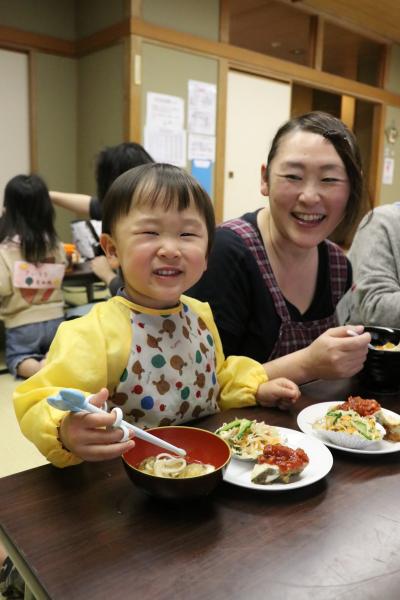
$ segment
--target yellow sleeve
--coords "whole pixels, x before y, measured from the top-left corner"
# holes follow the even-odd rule
[[[59,467],[63,467],[79,463],[80,459],[71,453],[63,449],[58,437],[58,428],[65,412],[52,408],[47,402],[47,397],[57,394],[61,388],[67,387],[77,389],[88,395],[98,392],[103,387],[107,387],[111,393],[116,386],[127,363],[131,344],[131,330],[128,311],[112,300],[97,305],[85,316],[61,324],[50,348],[45,367],[17,387],[14,393],[14,408],[23,434],[36,445],[39,450],[50,462]]]
[[[255,395],[260,385],[268,381],[268,378],[264,368],[260,363],[250,358],[242,356],[231,356],[226,359],[223,352],[222,343],[209,304],[184,296],[183,299],[187,304],[201,316],[209,329],[214,340],[217,362],[216,368],[217,372],[217,377],[220,388],[220,392],[218,402],[221,410],[227,410],[231,408],[239,408],[256,404]]]

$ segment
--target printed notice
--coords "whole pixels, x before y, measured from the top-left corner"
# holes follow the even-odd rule
[[[144,136],[144,145],[146,150],[156,162],[168,163],[180,167],[186,167],[186,131],[182,129],[180,130],[170,131],[152,127],[145,127]]]
[[[188,160],[194,160],[198,159],[210,161],[215,162],[215,136],[209,136],[197,134],[188,134]]]
[[[204,82],[189,80],[188,85],[188,129],[190,133],[194,133],[215,136],[216,112],[216,85]]]
[[[181,97],[151,92],[147,92],[146,126],[154,128],[172,131],[182,130],[184,126],[184,101]]]

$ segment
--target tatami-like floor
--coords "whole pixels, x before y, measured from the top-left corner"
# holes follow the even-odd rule
[[[0,474],[0,478],[18,472],[45,464],[47,461],[39,452],[34,445],[25,438],[21,432],[15,416],[12,399],[13,391],[18,382],[8,373],[0,375]]]

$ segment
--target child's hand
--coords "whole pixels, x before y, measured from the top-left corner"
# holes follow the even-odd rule
[[[115,414],[111,413],[104,414],[96,413],[71,413],[67,414],[61,422],[60,431],[60,438],[63,445],[74,454],[84,460],[91,461],[96,461],[107,460],[115,458],[132,448],[135,444],[133,440],[129,440],[125,442],[120,442],[123,436],[121,428],[111,429],[115,421]],[[93,395],[90,401],[93,404],[101,408],[107,400],[108,396],[108,389],[102,388],[99,393]]]
[[[266,407],[272,407],[276,406],[283,410],[287,410],[297,401],[300,396],[300,391],[297,385],[293,382],[285,378],[275,378],[259,386],[256,396],[256,399],[259,404]]]

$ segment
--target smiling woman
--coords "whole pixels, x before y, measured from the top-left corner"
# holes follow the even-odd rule
[[[340,248],[327,239],[343,220],[350,227],[356,221],[361,204],[363,187],[360,155],[355,137],[339,119],[321,112],[313,112],[288,121],[278,131],[273,140],[266,164],[261,166],[261,193],[270,199],[265,208],[224,223],[217,229],[214,247],[208,261],[208,270],[188,294],[210,303],[218,326],[226,355],[244,354],[261,362],[267,362],[266,368],[270,378],[284,374],[299,383],[316,378],[331,378],[349,376],[359,371],[365,359],[369,334],[350,339],[345,328],[338,328],[335,313],[337,303],[351,285],[351,267]],[[359,334],[363,328],[356,328]]]

